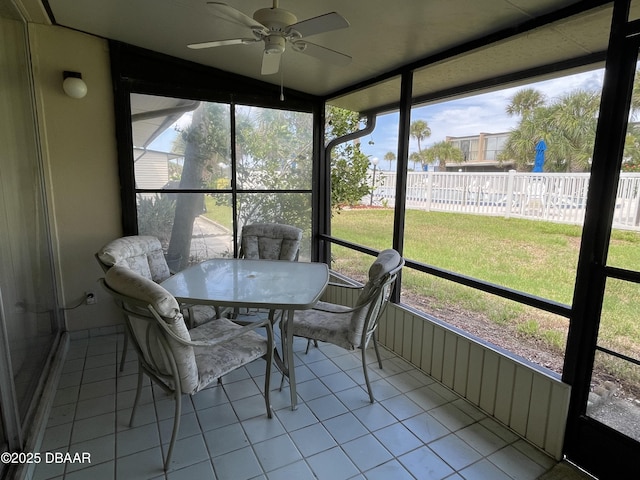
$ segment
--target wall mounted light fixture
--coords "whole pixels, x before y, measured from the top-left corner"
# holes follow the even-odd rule
[[[86,95],[88,91],[86,83],[82,80],[82,76],[80,72],[63,71],[63,89],[66,94],[70,97],[78,99],[82,98]]]

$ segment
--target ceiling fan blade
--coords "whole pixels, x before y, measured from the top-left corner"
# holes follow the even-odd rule
[[[327,62],[340,66],[346,66],[351,63],[352,57],[342,53],[314,44],[301,40],[292,43],[293,49],[297,51],[314,57]]]
[[[301,21],[290,26],[289,29],[294,30],[301,34],[302,37],[306,37],[314,35],[339,29],[346,28],[350,26],[349,22],[339,14],[335,12],[331,12],[326,14]]]
[[[274,74],[278,72],[280,67],[281,53],[268,53],[266,50],[263,55],[261,74],[266,75]]]
[[[204,49],[214,47],[229,45],[244,44],[256,43],[260,39],[248,38],[236,38],[234,39],[229,39],[214,41],[204,42],[200,43],[188,44],[187,47],[191,49]]]
[[[247,27],[253,29],[266,30],[265,26],[238,10],[222,2],[207,2],[209,10],[215,15],[233,22]]]

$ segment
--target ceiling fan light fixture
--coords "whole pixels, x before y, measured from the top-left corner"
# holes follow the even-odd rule
[[[281,54],[284,52],[286,43],[285,38],[279,35],[270,35],[264,38],[265,48],[265,53],[270,54]]]

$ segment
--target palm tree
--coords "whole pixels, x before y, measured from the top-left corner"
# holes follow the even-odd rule
[[[417,171],[417,165],[418,163],[422,164],[422,156],[420,152],[412,152],[409,156],[409,160],[413,162],[414,166],[413,167],[413,171]]]
[[[513,130],[504,146],[504,150],[499,154],[499,161],[505,161],[510,160],[514,162],[516,168],[521,171],[527,171],[532,169],[535,156],[535,146],[540,139],[544,139],[549,149],[551,142],[549,136],[550,128],[547,107],[539,107],[521,120],[517,127]],[[549,153],[547,150],[546,154],[547,160],[544,167],[545,170],[549,170]]]
[[[464,155],[462,151],[451,143],[447,141],[441,141],[434,144],[423,153],[423,157],[428,163],[432,163],[438,158],[440,162],[438,170],[445,171],[447,162],[451,162],[460,163],[464,161]]]
[[[562,97],[549,108],[548,148],[547,152],[550,170],[575,172],[588,171],[590,167],[588,162],[592,155],[595,138],[596,127],[600,101],[600,96],[597,92],[582,90],[577,90]],[[552,162],[560,160],[560,164]]]
[[[410,136],[418,141],[418,153],[421,153],[421,141],[431,136],[431,130],[426,121],[422,120],[417,120],[412,122],[410,126]]]
[[[544,105],[546,100],[543,94],[539,91],[532,88],[528,88],[526,89],[522,89],[515,93],[511,99],[510,103],[506,108],[507,113],[512,116],[517,115],[525,117],[532,113],[535,109]]]
[[[592,155],[599,104],[599,94],[593,91],[577,90],[569,93],[547,105],[539,104],[532,108],[528,108],[536,103],[524,101],[535,99],[534,90],[530,89],[528,93],[521,96],[514,95],[512,102],[506,109],[515,112],[522,112],[522,118],[518,126],[511,134],[500,157],[501,160],[513,159],[520,170],[530,170],[535,156],[535,146],[540,139],[544,139],[547,145],[544,170],[560,172],[589,170],[589,159]]]
[[[390,161],[389,162],[389,170],[392,171],[392,166],[391,166],[393,161],[396,161],[396,156],[394,152],[388,151],[384,156],[384,160]]]

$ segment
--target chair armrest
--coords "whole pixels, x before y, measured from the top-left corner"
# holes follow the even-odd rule
[[[345,284],[347,283],[328,282],[327,286],[333,286],[342,288],[353,289],[362,289],[363,287],[364,286]]]
[[[345,307],[344,308],[338,309],[333,309],[329,307],[318,306],[316,305],[312,310],[320,311],[330,313],[336,313],[340,314],[345,313],[350,313],[354,312],[359,309],[363,307],[361,306],[360,306],[356,308],[350,308],[342,305],[326,303],[328,305],[333,305],[341,307]]]
[[[231,307],[222,307],[218,305],[204,305],[188,303],[180,303],[180,307],[184,315],[186,310],[187,314],[185,317],[189,329],[193,328],[197,326],[194,322],[195,315],[193,309],[199,306],[205,306],[213,308],[215,312],[215,317],[210,320],[223,318],[225,314],[231,311]]]

